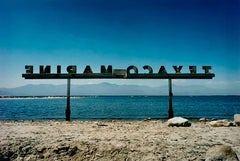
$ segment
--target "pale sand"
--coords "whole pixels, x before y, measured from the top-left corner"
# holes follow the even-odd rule
[[[0,121],[0,160],[7,156],[11,157],[11,160],[42,160],[109,160],[167,160],[171,161],[192,160],[204,160],[205,154],[208,149],[214,145],[221,144],[230,145],[240,158],[240,127],[209,127],[203,123],[193,123],[191,127],[168,127],[166,122],[160,121],[96,121],[75,121],[71,122],[59,121],[35,122],[8,122]]]

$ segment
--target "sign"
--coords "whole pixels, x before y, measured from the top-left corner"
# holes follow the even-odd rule
[[[39,67],[39,73],[34,73],[34,66],[30,65],[25,66],[26,73],[21,75],[26,79],[67,79],[67,100],[66,113],[65,111],[66,117],[66,121],[70,121],[70,116],[71,112],[70,107],[70,80],[73,79],[168,79],[169,85],[169,106],[168,117],[171,118],[175,115],[173,114],[172,101],[172,95],[173,97],[172,88],[172,79],[212,79],[215,75],[210,72],[212,66],[202,66],[202,73],[197,73],[197,66],[188,66],[189,73],[181,73],[183,66],[173,66],[175,73],[168,73],[165,66],[160,66],[158,72],[154,73],[152,67],[148,65],[144,65],[142,68],[147,72],[139,74],[137,66],[131,65],[126,69],[113,69],[112,65],[108,65],[107,69],[104,65],[100,65],[100,73],[96,73],[92,71],[91,66],[87,65],[82,73],[77,73],[77,65],[70,65],[66,67],[66,73],[62,73],[62,67],[58,64],[55,72],[51,72],[51,66],[49,65],[45,66],[41,65]]]
[[[145,65],[142,67],[145,73],[139,73],[138,67],[131,65],[126,69],[113,69],[112,65],[108,65],[107,68],[103,65],[100,66],[100,73],[96,73],[92,70],[91,66],[87,65],[83,71],[79,73],[76,65],[70,65],[66,67],[66,73],[62,73],[62,66],[57,64],[56,71],[52,72],[50,64],[45,66],[41,65],[40,64],[38,73],[34,73],[34,66],[30,65],[25,66],[26,73],[21,75],[26,79],[212,79],[215,75],[210,72],[212,66],[202,66],[202,72],[200,73],[197,72],[197,66],[188,66],[187,68],[189,72],[187,73],[182,73],[183,66],[172,66],[175,72],[176,73],[168,73],[165,66],[160,66],[157,72],[154,73],[153,69],[150,65]]]

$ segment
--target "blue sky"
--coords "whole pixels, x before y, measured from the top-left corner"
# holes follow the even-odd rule
[[[0,0],[0,72],[1,76],[0,83],[0,87],[15,87],[31,83],[32,84],[65,84],[66,80],[24,80],[20,75],[25,72],[24,65],[34,65],[36,73],[39,65],[51,65],[53,67],[59,64],[65,67],[73,64],[78,66],[78,72],[83,71],[86,65],[90,65],[95,72],[99,72],[100,65],[113,65],[113,68],[126,68],[130,65],[136,65],[142,72],[141,67],[146,64],[152,66],[156,73],[162,64],[167,68],[168,72],[174,72],[172,65],[183,65],[183,71],[187,71],[188,65],[198,65],[198,72],[202,72],[201,66],[206,65],[211,65],[216,77],[212,80],[174,80],[175,85],[200,85],[214,89],[221,88],[233,94],[240,94],[240,0],[130,0],[67,0]],[[82,84],[97,83],[106,81],[119,84],[133,84],[155,86],[160,86],[167,83],[164,80],[74,80],[73,84]]]

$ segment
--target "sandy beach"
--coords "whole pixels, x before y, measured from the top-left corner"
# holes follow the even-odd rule
[[[240,127],[209,127],[206,123],[194,122],[191,127],[168,127],[166,121],[74,121],[70,122],[60,121],[48,121],[44,122],[28,121],[19,122],[7,121],[0,121],[0,160],[76,160],[121,160],[126,161],[141,160],[145,161],[150,160],[174,161],[181,160],[204,160],[206,152],[211,146],[222,144],[231,146],[240,158]]]

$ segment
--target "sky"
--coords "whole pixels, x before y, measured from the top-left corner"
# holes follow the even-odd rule
[[[158,72],[160,66],[164,65],[169,73],[174,73],[173,65],[183,65],[183,72],[188,72],[188,65],[196,65],[199,73],[204,71],[200,68],[204,65],[208,65],[212,66],[211,72],[216,74],[213,80],[173,80],[174,85],[189,86],[199,85],[213,89],[217,89],[226,90],[226,94],[240,94],[240,0],[234,0],[115,0],[20,0],[0,0],[0,88],[11,88],[29,84],[65,84],[67,80],[26,80],[21,76],[25,71],[25,65],[33,65],[35,74],[39,72],[39,65],[51,65],[54,73],[57,64],[62,66],[62,73],[66,72],[65,69],[68,65],[77,65],[77,72],[82,73],[86,65],[90,65],[95,73],[99,72],[101,65],[111,65],[115,68],[121,68],[125,69],[130,65],[134,65],[138,67],[140,72],[144,72],[141,66],[148,65],[152,66],[154,72]],[[118,84],[128,84],[145,85],[156,87],[167,84],[167,80],[73,80],[73,84],[86,84],[106,82]]]

